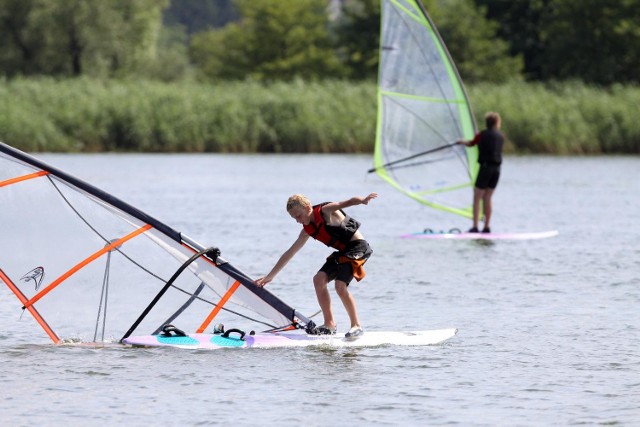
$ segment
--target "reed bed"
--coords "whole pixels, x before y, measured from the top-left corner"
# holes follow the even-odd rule
[[[507,147],[509,152],[526,154],[531,153],[557,154],[562,155],[615,153],[640,154],[640,121],[636,118],[640,101],[640,88],[633,86],[614,86],[610,88],[601,88],[588,86],[578,82],[552,83],[548,84],[513,82],[500,85],[477,85],[468,89],[479,125],[482,126],[485,111],[499,111],[503,119],[503,129],[509,140]]]
[[[76,152],[124,151],[143,152],[197,152],[356,153],[371,152],[375,146],[376,88],[374,83],[338,81],[273,83],[267,85],[255,82],[227,82],[214,85],[194,82],[166,83],[147,81],[105,81],[86,79],[58,80],[45,78],[0,81],[0,140],[27,151]],[[503,118],[503,129],[508,137],[507,152],[557,154],[640,153],[640,121],[635,117],[640,103],[640,88],[627,86],[596,88],[575,82],[550,84],[512,82],[498,85],[481,84],[467,88],[480,128],[485,111],[499,111]]]

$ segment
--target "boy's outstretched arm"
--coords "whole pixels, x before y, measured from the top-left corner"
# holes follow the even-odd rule
[[[274,279],[276,275],[280,272],[293,257],[304,245],[310,236],[303,230],[302,230],[296,240],[291,246],[288,250],[283,253],[272,269],[267,275],[256,280],[255,282],[259,287],[263,287]]]
[[[367,205],[372,199],[377,198],[378,194],[374,192],[366,196],[362,197],[356,196],[344,201],[338,202],[332,202],[325,205],[322,207],[323,212],[329,213],[335,211],[349,207],[362,204]]]

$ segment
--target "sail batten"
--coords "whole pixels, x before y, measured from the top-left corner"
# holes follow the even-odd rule
[[[381,0],[381,22],[378,87],[378,109],[373,171],[399,191],[419,202],[433,208],[467,217],[471,217],[471,187],[477,173],[477,148],[468,148],[454,143],[461,139],[471,139],[476,131],[475,121],[464,87],[453,62],[434,24],[418,0]]]
[[[436,103],[455,104],[459,103],[465,105],[467,101],[464,99],[458,99],[450,98],[452,99],[443,98],[422,96],[418,95],[401,93],[385,90],[380,90],[381,94],[392,98],[415,99],[413,100],[432,102]]]
[[[10,179],[0,182],[0,187],[2,187],[14,184],[31,179],[38,178],[42,176],[45,176],[49,173],[45,171],[41,171],[39,172],[38,172]]]
[[[117,240],[94,253],[67,271],[42,290],[31,299],[25,303],[24,308],[29,307],[46,295],[52,290],[81,269],[105,254],[152,227],[150,225],[146,225],[122,238]]]
[[[256,285],[251,278],[209,249],[129,204],[91,185],[10,146],[0,143],[0,185],[0,250],[0,282],[4,282],[18,298],[20,314],[25,307],[55,343],[61,340],[100,341],[118,341],[126,331],[145,334],[157,333],[169,320],[182,330],[193,332],[207,326],[206,319],[227,322],[239,327],[304,328],[309,320],[269,291]],[[139,316],[167,283],[167,290],[144,316]]]

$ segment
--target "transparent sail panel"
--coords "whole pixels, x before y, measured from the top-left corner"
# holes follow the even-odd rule
[[[378,101],[378,121],[374,165],[378,174],[396,188],[420,202],[439,209],[470,217],[472,185],[477,169],[477,149],[454,144],[458,139],[471,139],[475,133],[475,124],[467,98],[454,65],[434,26],[416,1],[383,0],[382,7]]]

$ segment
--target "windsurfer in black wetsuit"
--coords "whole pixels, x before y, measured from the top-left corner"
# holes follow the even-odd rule
[[[358,317],[355,300],[347,288],[354,277],[359,282],[365,275],[363,265],[373,252],[359,230],[360,223],[344,213],[343,208],[363,204],[367,205],[371,200],[377,197],[377,193],[372,193],[365,197],[354,197],[341,202],[328,202],[313,206],[305,196],[299,194],[289,197],[287,204],[287,211],[295,221],[304,226],[301,232],[289,249],[283,253],[271,271],[265,276],[255,281],[260,287],[268,284],[284,267],[311,237],[337,250],[328,257],[325,263],[315,275],[313,281],[318,301],[323,313],[324,323],[307,332],[314,334],[336,334],[337,326],[332,311],[330,295],[328,289],[328,282],[335,280],[335,288],[349,316],[351,327],[344,337],[354,339],[364,333]]]
[[[484,224],[483,233],[490,233],[490,223],[492,212],[492,196],[499,180],[502,160],[502,151],[505,139],[504,134],[500,131],[501,123],[501,118],[499,114],[494,112],[488,112],[485,116],[486,129],[475,135],[474,139],[469,141],[461,140],[456,142],[470,147],[478,144],[478,162],[480,166],[479,172],[475,184],[473,202],[473,225],[469,232],[478,232],[479,211],[480,201],[483,201]]]

